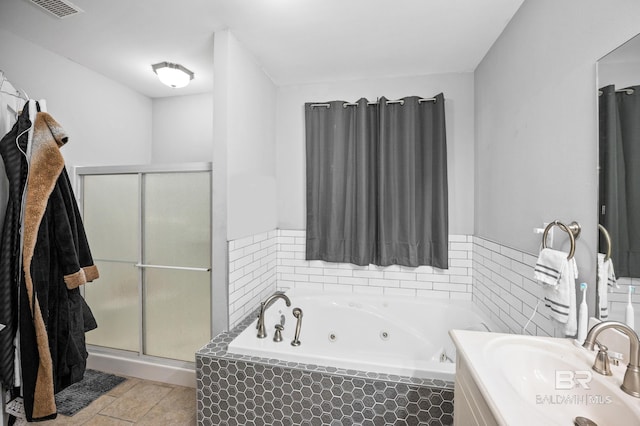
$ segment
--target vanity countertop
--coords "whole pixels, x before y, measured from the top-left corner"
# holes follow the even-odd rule
[[[623,392],[620,387],[626,366],[612,366],[613,376],[603,376],[590,369],[597,353],[582,348],[574,339],[567,339],[460,330],[451,330],[450,334],[457,348],[458,365],[464,364],[464,370],[470,375],[498,424],[507,425],[572,425],[575,418],[579,416],[591,419],[599,425],[618,424],[640,424],[640,400]]]

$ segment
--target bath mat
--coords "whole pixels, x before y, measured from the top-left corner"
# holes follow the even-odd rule
[[[83,380],[70,386],[56,394],[55,397],[58,413],[67,416],[72,416],[82,409],[86,407],[103,394],[109,391],[119,384],[126,380],[125,378],[110,374],[88,369],[85,372]]]

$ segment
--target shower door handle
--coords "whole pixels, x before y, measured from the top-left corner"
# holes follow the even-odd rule
[[[207,272],[211,271],[211,268],[188,267],[173,266],[167,265],[141,264],[139,263],[134,265],[135,267],[142,268],[168,269],[173,270],[196,271],[203,272]]]

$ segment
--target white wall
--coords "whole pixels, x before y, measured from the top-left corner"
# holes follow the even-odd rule
[[[577,243],[577,258],[582,279],[594,284],[597,225],[597,129],[595,64],[598,59],[640,31],[640,2],[633,0],[614,0],[605,2],[598,0],[526,0],[489,52],[475,71],[476,154],[475,227],[476,235],[526,252],[537,253],[541,240],[539,235],[534,235],[532,229],[554,219],[565,221],[577,220],[582,224],[583,232]]]
[[[449,233],[454,234],[473,234],[473,188],[474,146],[473,142],[474,120],[474,92],[473,73],[458,73],[379,79],[373,79],[294,86],[286,86],[278,88],[277,107],[277,163],[278,201],[278,228],[303,230],[306,226],[306,200],[304,103],[338,100],[355,101],[363,97],[372,100],[382,96],[393,99],[414,95],[428,97],[443,92],[445,96],[448,154],[449,208]]]
[[[212,251],[213,255],[212,288],[214,335],[228,327],[229,319],[228,257],[227,242],[244,237],[271,231],[276,227],[275,171],[275,86],[250,54],[235,38],[229,30],[215,32],[214,41],[213,141],[212,151],[213,155],[212,207],[213,225]]]
[[[213,109],[213,93],[195,95],[166,97],[152,99],[152,145],[151,162],[156,163],[165,163],[208,162],[212,157],[213,125],[212,121]]]
[[[228,213],[228,239],[231,240],[276,229],[276,188],[275,129],[276,87],[260,66],[255,58],[237,40],[233,35],[229,32],[227,61],[228,66],[227,83],[227,139]]]
[[[61,149],[68,167],[79,165],[99,165],[148,163],[150,159],[152,132],[152,105],[150,99],[102,75],[8,32],[0,30],[0,67],[15,86],[23,89],[34,99],[46,99],[48,110],[69,134],[69,142]]]

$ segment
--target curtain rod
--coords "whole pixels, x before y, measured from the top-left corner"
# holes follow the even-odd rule
[[[318,107],[323,107],[330,108],[331,105],[328,103],[316,103],[310,105],[311,108]],[[437,98],[420,98],[418,101],[419,104],[423,102],[437,102]],[[389,104],[397,104],[404,105],[404,100],[387,100],[386,103]],[[358,106],[358,103],[352,103],[346,102],[343,104],[343,108],[350,106]],[[375,102],[368,102],[367,105],[377,105],[380,103],[377,101]]]
[[[627,94],[628,95],[630,95],[634,93],[634,89],[623,89],[619,90],[616,90],[615,93],[623,93],[623,92]],[[603,95],[603,92],[600,90],[598,90],[598,94],[599,96]]]

